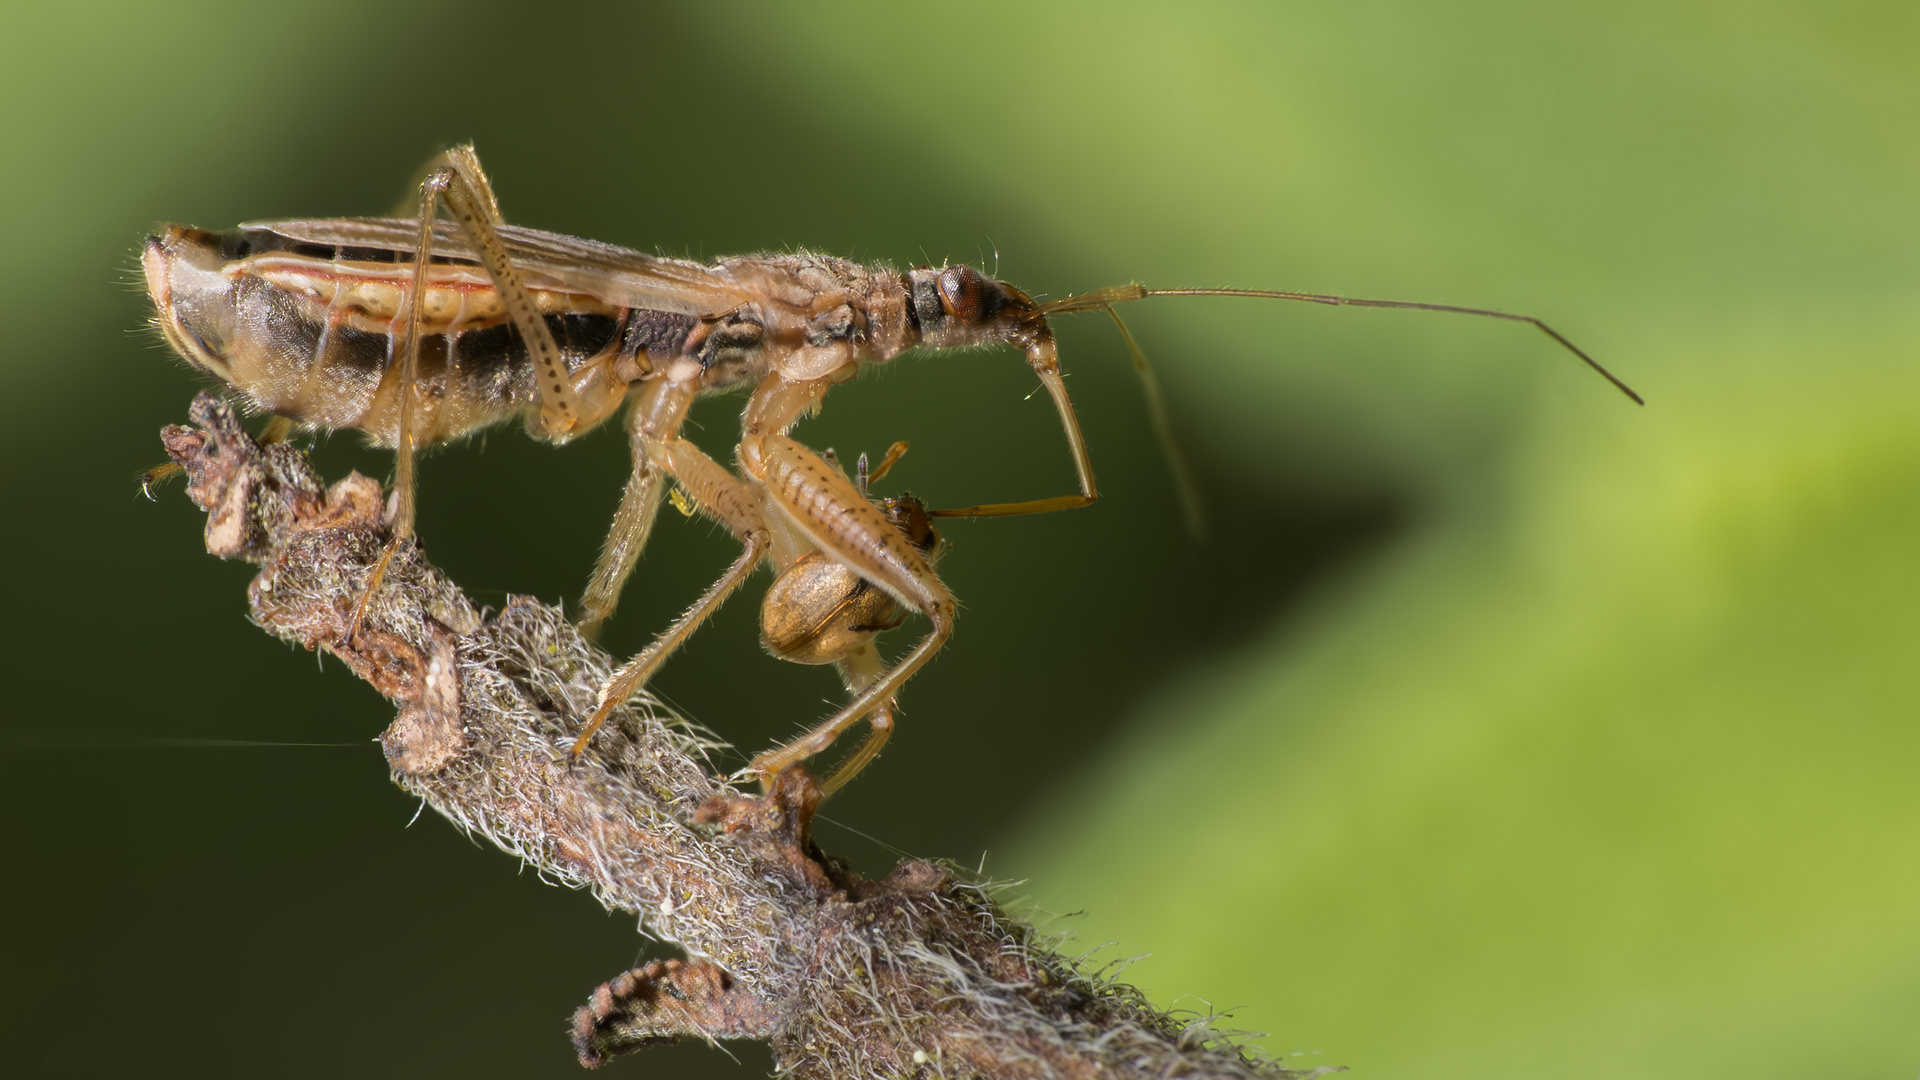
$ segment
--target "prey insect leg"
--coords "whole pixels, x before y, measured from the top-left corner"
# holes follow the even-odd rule
[[[893,731],[895,703],[891,697],[877,704],[867,718],[871,729],[868,737],[854,752],[836,766],[834,772],[822,785],[823,794],[832,794],[865,768],[881,751]],[[869,644],[835,664],[850,692],[857,696],[870,687],[886,673],[885,665],[876,648]]]
[[[879,465],[869,472],[868,461],[865,454],[861,454],[858,463],[856,483],[861,494],[867,495],[870,484],[884,478],[909,449],[911,445],[903,439],[890,444]]]

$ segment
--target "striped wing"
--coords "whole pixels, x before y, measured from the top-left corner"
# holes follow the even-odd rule
[[[754,298],[724,270],[688,261],[653,256],[606,243],[520,227],[502,226],[499,231],[511,259],[529,287],[586,294],[618,306],[678,312],[698,317],[726,312]],[[383,251],[406,257],[414,250],[418,237],[417,220],[377,217],[249,222],[240,229],[268,230],[299,243],[347,249],[344,258],[362,257],[356,252]],[[435,224],[434,257],[478,262],[475,250],[455,223],[442,221]]]

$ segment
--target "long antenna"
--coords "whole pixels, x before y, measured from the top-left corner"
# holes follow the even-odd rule
[[[1142,383],[1152,427],[1173,475],[1189,535],[1197,542],[1203,542],[1207,534],[1206,515],[1196,476],[1172,426],[1159,382],[1143,351],[1115,308],[1108,306],[1104,309],[1120,333],[1132,357],[1136,372]]]
[[[1576,356],[1637,404],[1646,404],[1641,396],[1582,349],[1537,317],[1495,310],[1424,302],[1354,298],[1335,295],[1287,291],[1225,288],[1148,289],[1137,284],[1108,288],[1044,304],[1040,307],[1044,314],[1066,314],[1096,310],[1111,310],[1112,305],[1158,296],[1216,296],[1261,298],[1298,301],[1326,305],[1430,311],[1493,318],[1531,324]]]

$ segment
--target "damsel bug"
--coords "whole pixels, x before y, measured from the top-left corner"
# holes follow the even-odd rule
[[[438,157],[421,188],[418,218],[256,222],[222,234],[173,225],[146,243],[142,266],[160,327],[179,354],[239,392],[252,407],[319,429],[356,428],[398,451],[393,544],[410,541],[414,524],[414,456],[418,449],[523,414],[533,436],[562,443],[610,419],[624,403],[635,466],[583,601],[583,625],[606,619],[648,538],[669,478],[694,508],[727,526],[744,550],[694,605],[611,678],[573,752],[581,751],[612,709],[631,695],[764,560],[783,570],[765,608],[769,649],[802,662],[840,662],[853,700],[800,738],[757,756],[749,768],[764,780],[820,751],[862,718],[873,718],[869,740],[822,785],[835,791],[870,760],[891,733],[891,700],[951,634],[956,603],[933,569],[930,518],[1040,513],[1086,506],[1099,498],[1091,461],[1060,370],[1049,315],[1107,311],[1144,373],[1145,359],[1113,307],[1152,296],[1239,296],[1458,313],[1532,323],[1636,400],[1639,396],[1540,319],[1484,309],[1265,290],[1109,288],[1044,304],[965,265],[899,271],[809,253],[739,256],[704,265],[506,225],[474,150],[464,146]],[[911,500],[876,501],[841,469],[788,435],[834,386],[917,345],[939,349],[995,344],[1019,348],[1058,412],[1079,484],[1075,494],[930,512]],[[732,470],[680,435],[696,396],[751,386]],[[900,610],[921,613],[932,625],[914,649],[888,668],[871,652],[870,637],[898,620]],[[813,626],[817,641],[775,642],[780,626]],[[366,589],[378,590],[383,560]]]

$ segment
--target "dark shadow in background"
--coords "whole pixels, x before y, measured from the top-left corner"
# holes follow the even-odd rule
[[[634,927],[460,839],[393,789],[372,742],[392,709],[339,667],[271,642],[243,621],[246,566],[218,564],[200,550],[201,520],[173,488],[155,506],[137,498],[132,475],[159,458],[156,428],[182,419],[195,382],[151,343],[128,340],[145,316],[140,298],[109,283],[128,266],[141,222],[128,222],[127,251],[102,252],[97,279],[74,284],[86,314],[37,339],[67,372],[91,373],[84,416],[41,411],[13,428],[0,493],[8,568],[7,687],[0,796],[13,843],[4,890],[8,935],[0,1060],[13,1075],[574,1076],[564,1022],[592,987],[654,950]],[[944,574],[965,605],[952,646],[909,687],[896,743],[827,813],[908,852],[971,863],[1062,777],[1060,759],[1088,760],[1139,702],[1283,618],[1290,603],[1406,525],[1408,500],[1382,483],[1359,483],[1339,495],[1233,459],[1188,425],[1216,519],[1211,543],[1186,539],[1123,353],[1103,325],[1069,330],[1066,357],[1108,498],[1091,510],[1042,518],[952,524]],[[972,258],[990,217],[1004,236],[1032,226],[950,191],[885,142],[823,146],[820,118],[783,114],[781,93],[728,64],[727,48],[663,17],[525,23],[470,6],[435,30],[438,54],[500,64],[540,99],[474,79],[450,121],[359,123],[396,112],[392,72],[408,69],[394,43],[330,61],[331,100],[303,157],[208,166],[252,169],[261,179],[243,216],[380,212],[403,199],[408,173],[434,145],[472,136],[492,167],[509,215],[530,224],[676,253],[707,255],[797,243],[862,258]],[[628,454],[615,430],[554,450],[506,429],[425,462],[421,530],[430,555],[486,604],[515,591],[571,601],[581,589],[620,489]],[[848,456],[908,437],[915,447],[892,479],[942,505],[1066,491],[1072,476],[1055,422],[1014,353],[902,359],[897,370],[844,387],[799,437]],[[657,679],[657,690],[749,751],[809,722],[841,695],[830,671],[779,664],[757,649],[757,594],[737,600]],[[733,551],[724,534],[668,513],[604,643],[636,650],[723,568]],[[614,1069],[765,1074],[764,1052],[680,1047]],[[330,477],[352,465],[385,476],[391,460],[346,435],[322,440],[315,454]],[[741,399],[703,403],[695,438],[724,455]],[[1021,269],[1034,280],[1099,280],[1100,274],[1042,252]],[[822,837],[874,873],[891,866],[891,852],[828,829]],[[340,744],[344,747],[214,747],[165,741],[201,738]]]

